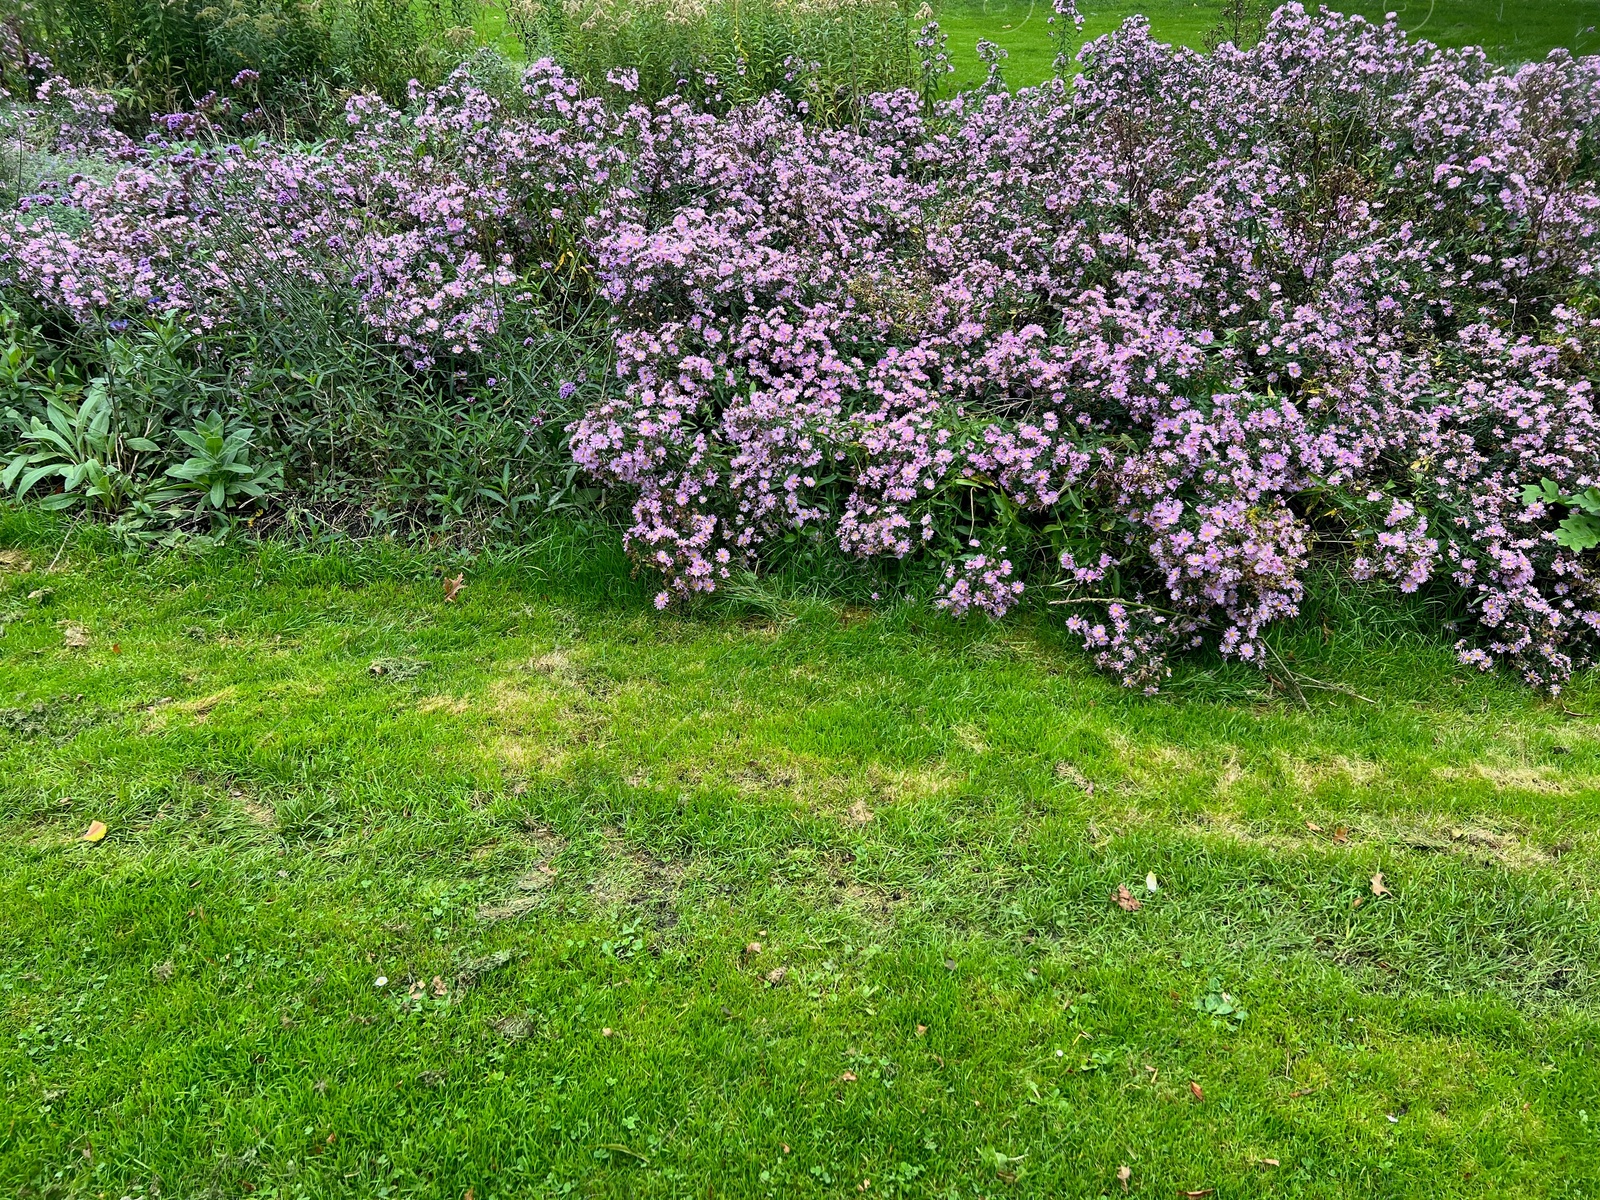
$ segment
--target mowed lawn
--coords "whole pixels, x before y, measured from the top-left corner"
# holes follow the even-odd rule
[[[1426,608],[1384,609],[1325,595],[1276,645],[1299,690],[1211,661],[1184,665],[1167,696],[1132,696],[1095,675],[1045,606],[1011,623],[957,625],[909,603],[869,609],[763,590],[695,612],[657,615],[608,538],[564,535],[489,561],[370,547],[318,554],[278,546],[136,559],[13,512],[0,527],[0,1192],[25,1197],[1122,1196],[1176,1197],[1590,1197],[1600,1194],[1600,687],[1589,677],[1552,702],[1503,677],[1462,673]]]
[[[1357,13],[1379,23],[1393,11],[1402,30],[1445,47],[1482,46],[1496,62],[1514,63],[1542,58],[1557,46],[1579,54],[1600,53],[1600,0],[1526,0],[1520,3],[1503,0],[1334,0],[1326,6],[1338,12]],[[984,37],[1007,50],[1004,77],[1013,87],[1035,84],[1052,76],[1056,48],[1050,40],[1048,20],[1053,12],[1051,0],[947,0],[939,9],[940,26],[949,34],[951,51],[957,70],[951,81],[958,88],[974,86],[983,80],[986,69],[974,54],[977,40]],[[1204,49],[1206,34],[1218,24],[1225,5],[1219,0],[1077,0],[1085,20],[1082,32],[1071,35],[1069,48],[1074,54],[1083,40],[1111,32],[1130,16],[1145,15],[1157,40]],[[1307,0],[1305,7],[1316,10],[1315,0]]]

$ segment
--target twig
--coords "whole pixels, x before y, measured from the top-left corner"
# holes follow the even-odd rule
[[[1301,676],[1299,682],[1302,687],[1307,687],[1317,690],[1325,690],[1339,693],[1377,707],[1377,702],[1341,685],[1333,684]]]
[[[46,569],[46,574],[50,573],[55,567],[60,558],[71,535],[73,529],[69,529],[55,555]]]
[[[1595,714],[1584,713],[1562,706],[1562,712],[1567,715],[1576,718],[1591,719],[1595,719]]]
[[[1287,665],[1275,649],[1264,638],[1261,644],[1265,647],[1268,653],[1276,660],[1288,679],[1288,689],[1301,706],[1303,710],[1309,713],[1311,711],[1309,703],[1304,696],[1295,678],[1295,674]],[[1269,673],[1269,677],[1278,682],[1276,678]]]

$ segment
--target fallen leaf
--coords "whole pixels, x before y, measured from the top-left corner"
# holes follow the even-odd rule
[[[1351,909],[1356,909],[1360,907],[1364,901],[1365,897],[1361,896],[1356,896],[1352,902]]]
[[[748,956],[759,955],[762,950],[762,946],[760,942],[752,941],[745,946],[744,953]]]
[[[944,962],[945,968],[950,971],[956,971],[958,964],[953,958],[947,958]]]
[[[1204,1101],[1204,1094],[1200,1085],[1196,1082],[1191,1080],[1188,1085],[1189,1089],[1196,1101]]]
[[[916,1036],[921,1037],[925,1036],[928,1027],[923,1024],[916,1024]]]
[[[112,653],[119,655],[121,652],[121,648],[120,643],[113,643],[111,648]]]
[[[65,626],[63,637],[63,645],[69,648],[84,648],[90,644],[90,637],[88,633],[81,625],[69,624]]]
[[[792,1152],[789,1145],[785,1143],[780,1143],[781,1152],[786,1155]]]
[[[1154,893],[1158,891],[1158,881],[1154,872],[1149,872],[1146,877],[1146,888],[1149,893]]]
[[[614,1032],[612,1028],[608,1027],[603,1027],[601,1032],[603,1037],[610,1038],[614,1036]]]
[[[784,983],[787,975],[787,968],[780,966],[768,972],[764,978],[767,984],[775,987]]]
[[[18,573],[26,573],[32,570],[32,565],[28,557],[20,550],[5,550],[0,552],[0,571],[14,571]]]
[[[1124,1193],[1128,1193],[1132,1174],[1131,1168],[1126,1165],[1121,1165],[1116,1174],[1117,1179]]]
[[[1371,890],[1373,895],[1379,897],[1391,894],[1384,881],[1384,876],[1382,871],[1378,871],[1371,878]]]
[[[852,1083],[857,1081],[857,1077],[853,1072],[846,1070],[840,1077],[840,1082]]]
[[[1259,1160],[1261,1165],[1265,1166],[1278,1167],[1280,1164],[1280,1160],[1273,1158],[1264,1158]]]
[[[1206,1189],[1184,1190],[1178,1194],[1191,1200],[1199,1200],[1204,1197],[1211,1195],[1215,1189]]]
[[[1332,840],[1337,844],[1344,844],[1348,843],[1348,828],[1343,825],[1337,825],[1332,832]]]
[[[453,579],[447,579],[443,581],[445,601],[453,603],[461,589],[465,586],[464,574],[459,574]]]
[[[1306,821],[1305,826],[1308,830],[1314,833],[1318,833],[1322,832],[1322,827],[1314,822]]]
[[[464,1193],[463,1200],[475,1200],[475,1193],[473,1188],[469,1186]]]
[[[93,820],[79,840],[92,843],[100,842],[106,837],[108,830],[106,824],[98,820]]]
[[[1130,912],[1136,911],[1142,906],[1142,902],[1134,897],[1126,885],[1119,885],[1117,892],[1113,898],[1116,904],[1125,911]]]
[[[432,978],[431,984],[433,996],[442,998],[446,996],[448,990],[446,985],[440,976],[436,975]]]

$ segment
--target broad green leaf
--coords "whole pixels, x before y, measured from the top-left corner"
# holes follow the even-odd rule
[[[1600,546],[1600,519],[1582,514],[1574,513],[1561,522],[1557,529],[1556,540],[1558,544],[1574,551],[1581,552]]]

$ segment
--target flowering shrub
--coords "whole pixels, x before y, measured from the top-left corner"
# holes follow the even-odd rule
[[[779,95],[714,112],[681,98],[633,102],[630,76],[592,93],[549,61],[520,73],[479,63],[400,111],[370,96],[350,101],[345,138],[315,148],[164,140],[119,146],[123,171],[38,192],[0,227],[0,271],[10,287],[84,325],[156,308],[208,337],[276,313],[286,280],[323,292],[407,356],[418,378],[499,379],[509,331],[579,322],[616,360],[612,383],[527,397],[528,407],[584,406],[570,427],[572,463],[631,504],[629,551],[663,580],[657,604],[719,588],[781,538],[811,538],[860,559],[923,568],[947,610],[1003,615],[1030,584],[1055,583],[1084,646],[1129,686],[1156,688],[1174,651],[1209,641],[1230,657],[1261,662],[1265,627],[1296,612],[1314,559],[1403,590],[1453,589],[1474,615],[1459,654],[1481,668],[1504,662],[1553,689],[1600,646],[1600,581],[1592,549],[1563,532],[1600,476],[1594,381],[1600,361],[1600,59],[1555,55],[1513,71],[1407,39],[1396,27],[1287,6],[1248,50],[1224,43],[1210,56],[1156,44],[1138,19],[1082,50],[1080,77],[1007,94],[995,69],[983,90],[938,104],[913,88],[864,96],[830,127]],[[940,75],[938,30],[922,27],[915,45],[928,79]]]
[[[1409,43],[1397,27],[1285,7],[1249,51],[1223,45],[1210,57],[1155,44],[1140,21],[1086,46],[1077,83],[961,97],[928,119],[906,92],[871,98],[855,131],[814,130],[770,103],[697,128],[677,171],[674,206],[650,207],[620,196],[589,237],[613,309],[624,394],[592,408],[574,428],[573,455],[599,478],[637,494],[628,544],[667,584],[657,602],[713,589],[781,531],[817,529],[853,556],[944,558],[943,605],[1005,612],[1020,582],[988,547],[1003,539],[1050,550],[1085,646],[1129,685],[1155,687],[1171,650],[1213,637],[1224,654],[1259,661],[1265,625],[1296,613],[1311,556],[1341,553],[1355,577],[1461,589],[1478,622],[1462,660],[1512,663],[1533,683],[1554,687],[1595,653],[1600,607],[1594,559],[1557,539],[1558,509],[1522,491],[1545,476],[1564,495],[1600,480],[1593,382],[1600,350],[1600,199],[1596,193],[1600,60],[1561,55],[1506,73],[1474,54]]]

